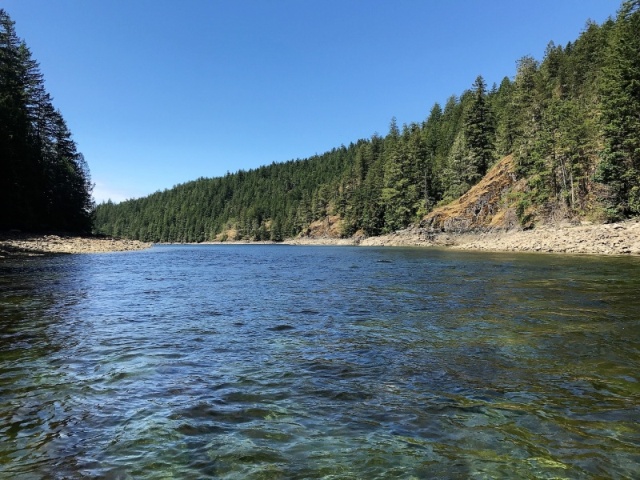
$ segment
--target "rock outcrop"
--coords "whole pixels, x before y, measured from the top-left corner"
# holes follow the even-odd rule
[[[513,157],[510,155],[495,164],[481,181],[458,199],[444,206],[438,207],[423,218],[419,225],[421,229],[433,235],[444,233],[458,234],[469,232],[482,232],[499,230],[504,231],[520,227],[514,208],[510,207],[505,198],[506,194],[519,187],[515,174]]]
[[[640,218],[613,224],[593,224],[585,222],[570,222],[563,218],[546,220],[533,228],[525,229],[520,225],[512,198],[525,189],[525,181],[516,179],[513,156],[507,156],[493,166],[482,180],[457,200],[435,209],[423,218],[419,223],[389,234],[366,238],[360,234],[348,239],[339,239],[339,217],[330,217],[313,223],[304,234],[289,243],[315,245],[319,244],[336,245],[389,246],[442,246],[467,250],[506,251],[614,255],[640,255]]]

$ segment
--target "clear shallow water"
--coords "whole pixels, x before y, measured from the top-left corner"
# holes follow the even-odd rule
[[[0,478],[182,478],[639,478],[640,466],[640,259],[467,253],[422,249],[268,246],[160,246],[144,252],[21,259],[0,262]]]

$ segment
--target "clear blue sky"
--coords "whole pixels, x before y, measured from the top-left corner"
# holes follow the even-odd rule
[[[432,105],[469,88],[480,73],[489,85],[515,73],[516,60],[528,54],[540,60],[549,41],[563,45],[577,37],[589,19],[601,23],[618,11],[620,0],[384,0],[0,0],[0,6],[8,12],[39,64],[55,106],[60,109],[90,167],[97,201],[143,196],[202,176],[211,177],[271,163],[310,156],[378,133],[384,136],[394,115],[399,124],[424,121]]]

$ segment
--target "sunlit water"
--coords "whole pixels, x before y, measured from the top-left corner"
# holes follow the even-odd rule
[[[640,478],[640,259],[467,253],[424,249],[267,246],[156,247],[144,252],[5,260],[0,263],[0,478],[111,478],[115,479],[284,478]]]

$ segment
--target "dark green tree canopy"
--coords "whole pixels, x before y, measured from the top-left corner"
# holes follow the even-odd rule
[[[465,116],[464,131],[467,149],[468,149],[468,161],[471,167],[471,175],[468,180],[471,184],[475,183],[486,174],[488,167],[493,164],[495,157],[495,130],[493,116],[487,99],[486,84],[482,76],[478,76],[473,85],[473,94],[471,102]]]
[[[17,35],[12,21],[6,11],[0,8],[0,229],[17,228],[27,230],[58,230],[74,232],[87,232],[91,231],[92,189],[88,168],[84,158],[78,151],[61,113],[53,107],[51,98],[44,88],[44,81],[37,62],[33,59],[27,46]]]

